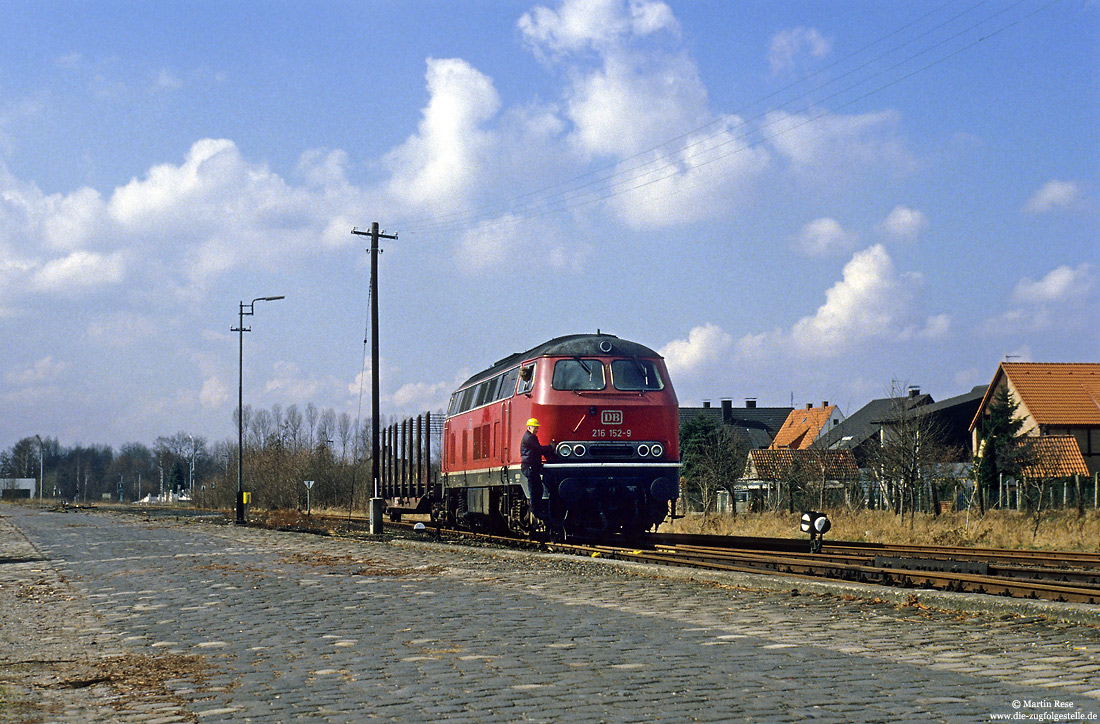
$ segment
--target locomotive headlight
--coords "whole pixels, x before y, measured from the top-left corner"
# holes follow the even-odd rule
[[[641,457],[647,457],[650,453],[650,447],[645,444],[640,444],[637,448],[637,454]]]
[[[661,457],[664,453],[664,449],[662,445],[658,443],[654,443],[650,448],[650,454],[654,457]]]
[[[557,454],[561,457],[569,457],[572,453],[572,449],[567,443],[563,443],[558,446],[557,450]]]
[[[586,454],[586,448],[583,444],[578,444],[573,446],[572,451],[576,456],[581,457]]]

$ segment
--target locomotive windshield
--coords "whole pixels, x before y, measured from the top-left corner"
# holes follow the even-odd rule
[[[649,360],[640,360],[636,358],[627,360],[616,360],[611,363],[612,378],[615,389],[623,391],[653,391],[663,389],[664,383],[654,363]]]
[[[586,359],[578,358],[558,360],[555,364],[552,381],[552,385],[555,390],[573,391],[602,390],[606,385],[602,361],[595,359]]]

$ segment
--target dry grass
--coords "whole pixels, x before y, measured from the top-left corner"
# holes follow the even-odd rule
[[[997,510],[980,517],[975,510],[969,514],[965,511],[944,514],[937,517],[925,513],[903,519],[888,511],[865,511],[833,510],[828,513],[833,526],[826,539],[899,544],[922,544],[1013,549],[1028,549],[1100,552],[1100,512],[1090,510],[1080,519],[1073,510],[1045,512],[1034,535],[1034,519],[1030,514]],[[763,513],[734,516],[724,515],[694,515],[662,525],[661,532],[694,533],[791,538],[806,537],[799,530],[799,514]]]

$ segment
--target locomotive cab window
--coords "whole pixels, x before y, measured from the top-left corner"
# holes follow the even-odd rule
[[[533,385],[535,364],[530,364],[519,369],[519,386],[516,394],[526,394],[531,392]]]
[[[579,391],[590,390],[602,390],[606,386],[603,363],[596,359],[584,359],[578,358],[558,360],[555,364],[552,381],[552,385],[555,390]]]
[[[612,361],[611,366],[612,381],[615,389],[625,391],[652,391],[664,389],[664,382],[656,366],[651,360],[623,359]]]

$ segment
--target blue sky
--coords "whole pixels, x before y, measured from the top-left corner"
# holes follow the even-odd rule
[[[376,221],[399,236],[381,256],[383,414],[407,414],[441,407],[458,381],[507,354],[563,334],[602,330],[649,345],[665,354],[682,404],[753,397],[763,406],[828,400],[849,413],[900,382],[946,398],[988,381],[1007,354],[1034,361],[1098,361],[1100,340],[1100,5],[1090,0],[944,3],[568,0],[564,2],[0,2],[0,411],[0,447],[32,434],[57,436],[65,444],[144,442],[182,430],[217,441],[234,435],[238,302],[282,294],[286,300],[259,304],[245,340],[245,398],[256,408],[312,404],[357,416],[370,261],[353,229]]]

